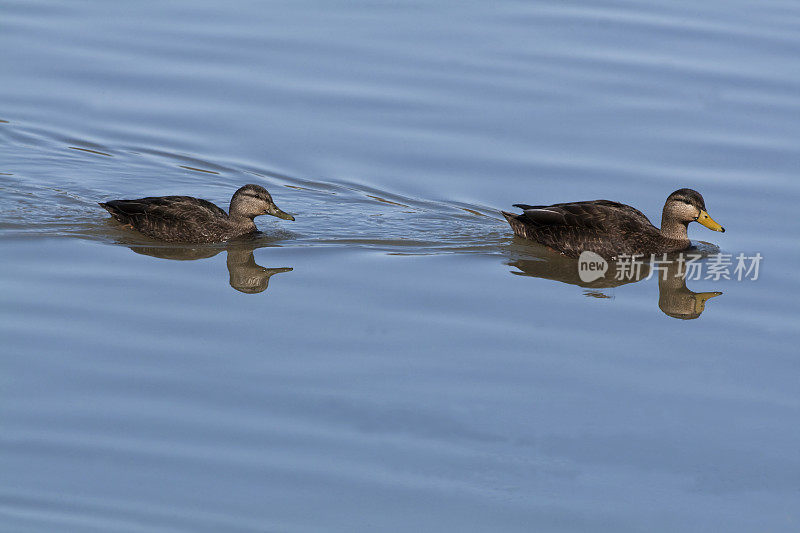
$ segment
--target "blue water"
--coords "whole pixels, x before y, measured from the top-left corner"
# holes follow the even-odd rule
[[[0,520],[0,531],[292,531],[787,531],[800,531],[800,303],[798,202],[800,195],[800,6],[790,2],[403,2],[46,2],[6,2],[0,10]],[[514,237],[498,211],[519,204],[607,198],[635,205],[658,224],[665,196],[681,186],[698,189],[724,235],[693,224],[689,234],[703,251],[764,256],[757,280],[698,279],[670,288],[651,278],[628,284],[583,284],[551,254]],[[226,206],[233,191],[245,183],[261,183],[296,221],[256,219],[263,234],[249,243],[184,247],[149,241],[112,222],[96,201],[164,194],[191,194]],[[695,309],[692,293],[722,292]]]

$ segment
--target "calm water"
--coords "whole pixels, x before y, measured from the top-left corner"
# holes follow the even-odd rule
[[[0,13],[0,425],[0,530],[9,532],[304,531],[800,531],[800,277],[800,180],[800,5],[794,2],[380,2],[65,2],[5,1]],[[690,280],[671,286],[650,279],[619,285],[579,284],[573,265],[515,238],[498,212],[514,204],[609,198],[637,206],[657,223],[666,194],[685,185],[699,190],[725,235],[692,224],[690,236],[726,253],[764,256],[758,280]],[[96,201],[161,194],[191,194],[226,205],[233,191],[244,183],[264,184],[296,223],[260,217],[263,236],[230,245],[168,248],[113,224]],[[693,293],[723,292],[700,306]]]

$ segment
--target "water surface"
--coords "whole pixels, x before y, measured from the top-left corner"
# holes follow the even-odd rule
[[[0,424],[0,531],[797,531],[800,526],[800,365],[797,358],[800,170],[800,8],[787,2],[493,2],[359,2],[44,2],[6,2],[0,24],[0,339]],[[513,236],[498,210],[517,204],[608,198],[635,205],[657,223],[668,193],[687,186],[699,190],[725,235],[692,224],[690,235],[703,253],[762,254],[760,278],[582,283],[573,264]],[[233,191],[246,182],[264,185],[296,222],[259,217],[260,237],[230,244],[181,247],[151,241],[116,225],[95,202],[148,195],[192,194],[226,206]]]

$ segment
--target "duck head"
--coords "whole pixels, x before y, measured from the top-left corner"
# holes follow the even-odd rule
[[[676,191],[669,195],[664,206],[662,216],[662,232],[670,234],[675,233],[675,238],[686,239],[686,227],[691,222],[695,221],[714,231],[725,232],[724,228],[710,217],[706,210],[704,200],[701,194],[691,189],[685,188]],[[683,229],[679,230],[682,225]]]
[[[276,206],[270,194],[264,187],[253,184],[249,184],[242,187],[235,192],[231,200],[229,212],[230,217],[235,218],[244,217],[252,220],[256,216],[268,214],[286,220],[295,220],[293,216],[283,211]]]

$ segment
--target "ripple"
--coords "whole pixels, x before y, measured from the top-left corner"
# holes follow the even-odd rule
[[[276,226],[272,220],[257,219],[263,230],[273,236],[283,234],[282,246],[319,244],[362,247],[407,253],[446,251],[495,245],[505,239],[504,223],[496,210],[486,206],[416,198],[352,182],[334,182],[297,178],[254,167],[216,163],[199,157],[139,146],[115,147],[81,140],[83,147],[66,145],[64,136],[37,130],[35,134],[25,127],[14,127],[20,134],[3,148],[19,162],[23,161],[32,165],[45,159],[58,162],[49,175],[33,180],[10,174],[0,177],[0,186],[6,193],[0,201],[0,231],[7,237],[21,236],[34,237],[70,236],[129,243],[137,239],[108,224],[108,219],[95,203],[109,198],[171,194],[188,194],[211,199],[220,205],[228,205],[230,192],[245,182],[258,181],[266,186],[298,215],[298,223]],[[179,185],[170,185],[169,191],[162,183],[166,176],[174,175],[174,161],[196,165],[178,164],[178,168],[225,178],[221,181],[204,181],[201,177],[185,184],[186,189],[176,190]],[[113,166],[91,159],[63,161],[62,152],[64,148],[95,156],[110,157],[121,161]],[[61,173],[71,174],[79,167],[83,175],[96,175],[96,180],[82,179],[65,189]],[[22,143],[20,139],[36,138],[35,144]],[[128,185],[124,180],[126,174],[132,178],[137,178]],[[112,189],[116,184],[124,184],[124,190]]]

